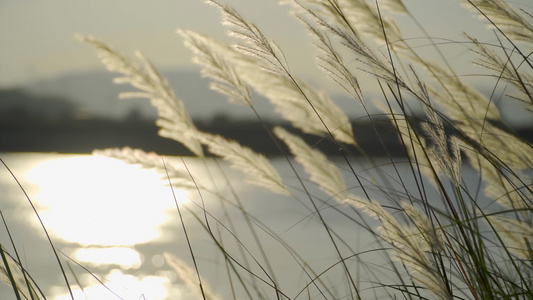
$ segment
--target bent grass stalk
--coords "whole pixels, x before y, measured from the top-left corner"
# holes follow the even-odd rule
[[[15,175],[4,161],[1,158],[0,161],[10,174],[17,183],[17,184],[22,191],[29,203],[38,220],[47,238],[49,244],[55,257],[67,289],[72,300],[74,300],[74,296],[69,282],[67,276],[60,258],[53,242],[35,206],[23,187],[20,183]],[[22,292],[13,275],[10,271],[9,264],[5,256],[5,251],[3,250],[3,246],[0,245],[2,254],[3,262],[6,269],[2,268],[2,271],[5,271],[8,278],[13,286],[14,291],[17,299],[20,299],[19,291]],[[27,274],[22,264],[18,253],[15,247],[15,251],[17,259],[16,262],[21,270],[23,274],[24,282],[27,286],[26,287],[31,298],[32,299],[37,296],[34,291],[34,287],[29,283]]]

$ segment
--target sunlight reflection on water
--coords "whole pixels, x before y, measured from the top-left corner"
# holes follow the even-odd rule
[[[100,284],[97,284],[85,287],[83,289],[77,288],[73,289],[74,299],[97,299],[101,300],[112,299],[165,299],[169,296],[169,292],[171,283],[168,278],[155,276],[138,277],[125,274],[118,270],[114,270],[105,278],[109,283],[106,285],[108,290]],[[60,294],[53,299],[59,300],[72,300],[70,295],[58,291],[53,294]],[[114,293],[109,293],[110,289]],[[174,290],[174,293],[180,293]],[[120,295],[120,298],[114,295]]]
[[[49,230],[56,236],[69,242],[85,245],[116,246],[129,246],[162,238],[161,226],[169,220],[167,211],[175,207],[170,189],[156,172],[139,168],[111,158],[92,156],[70,156],[66,158],[48,160],[37,165],[24,175],[27,180],[40,188],[33,196],[33,200],[40,208],[40,215]],[[187,195],[185,191],[176,190],[178,202],[185,202]]]
[[[66,271],[71,278],[74,272],[84,289],[79,288],[73,278],[70,283],[76,299],[119,299],[114,293],[125,299],[197,299],[192,289],[186,285],[162,254],[170,253],[192,265],[190,253],[170,188],[159,174],[109,158],[86,155],[20,153],[3,155],[4,159],[10,164],[25,186],[57,248],[87,268],[83,269],[72,263],[75,271]],[[178,202],[183,204],[184,225],[193,242],[192,247],[200,265],[200,274],[225,298],[231,298],[232,293],[224,258],[206,231],[204,208],[208,211],[210,224],[217,230],[217,237],[224,242],[224,249],[240,260],[261,258],[260,249],[266,253],[278,280],[292,296],[303,291],[309,282],[299,263],[280,240],[286,240],[296,252],[318,272],[325,271],[328,279],[342,286],[345,278],[343,269],[337,267],[338,258],[319,219],[298,201],[287,197],[273,195],[268,190],[248,185],[242,174],[209,160],[204,162],[193,158],[184,158],[187,166],[200,183],[206,186],[206,190],[215,190],[224,195],[234,193],[239,197],[246,212],[258,220],[257,232],[261,245],[256,244],[254,234],[238,205],[217,194],[191,192],[175,189]],[[27,260],[49,299],[70,299],[64,282],[34,214],[13,184],[13,180],[5,176],[0,178],[0,188],[9,191],[0,209],[12,211],[12,222],[24,229],[15,236],[23,249],[28,251]],[[342,215],[324,202],[320,208],[328,223],[352,250],[362,254],[350,260],[354,265],[359,258],[378,265],[384,262],[379,253],[364,251],[375,247],[375,239],[363,230],[354,230],[354,212],[346,208]],[[290,167],[283,158],[272,162],[290,186],[298,186]],[[253,264],[249,270],[262,277],[263,270]],[[318,187],[311,187],[309,194],[321,196]],[[0,290],[0,300],[4,295],[13,296],[13,291]],[[239,256],[241,243],[250,251]],[[266,234],[262,228],[272,231],[274,235]],[[224,176],[219,175],[219,168],[224,170]],[[93,275],[106,284],[106,289]],[[347,178],[350,188],[355,184]],[[68,261],[67,257],[61,256],[62,261]],[[184,163],[180,160],[176,160],[177,165]]]
[[[90,265],[117,265],[123,269],[139,268],[142,262],[140,254],[133,249],[121,247],[110,247],[106,248],[80,248],[75,250],[72,257],[81,263],[87,263]]]
[[[137,248],[141,245],[171,243],[177,239],[167,227],[177,211],[173,194],[165,179],[155,172],[111,158],[88,155],[25,153],[21,154],[9,154],[17,159],[6,159],[14,163],[14,171],[27,191],[54,243],[64,253],[91,270],[92,274],[83,272],[75,273],[83,284],[83,290],[74,284],[72,287],[75,299],[119,299],[117,295],[124,299],[168,299],[170,292],[173,296],[183,294],[173,283],[174,276],[161,269],[165,262],[158,252],[142,253]],[[7,199],[11,204],[24,209],[18,209],[15,218],[24,224],[29,224],[34,232],[42,232],[42,228],[33,212],[21,199],[16,193]],[[51,275],[51,284],[46,295],[52,299],[72,299],[63,284]],[[25,243],[24,247],[39,255],[50,252],[46,244],[38,246],[35,239],[35,244]],[[188,202],[188,192],[174,188],[175,199],[180,205]],[[93,275],[98,277],[107,287],[96,280]],[[42,259],[37,263],[44,264]]]

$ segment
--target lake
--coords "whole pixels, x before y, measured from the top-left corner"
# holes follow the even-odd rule
[[[166,252],[178,257],[192,268],[193,262],[183,227],[183,222],[202,278],[224,299],[232,299],[231,281],[235,285],[239,278],[228,274],[227,262],[205,227],[210,228],[213,235],[239,264],[251,270],[257,278],[240,268],[239,272],[246,283],[256,281],[259,289],[274,297],[269,286],[269,269],[274,270],[275,280],[290,299],[316,296],[316,289],[304,290],[313,275],[306,275],[294,256],[295,252],[318,273],[325,272],[321,277],[339,298],[350,294],[338,256],[317,214],[311,212],[311,203],[299,187],[298,180],[284,158],[273,159],[273,164],[289,187],[294,187],[296,197],[280,196],[266,189],[248,184],[241,173],[211,159],[204,162],[195,158],[169,157],[166,163],[188,169],[198,183],[217,193],[176,188],[172,192],[164,175],[110,158],[90,155],[43,153],[1,153],[1,157],[18,179],[34,205],[57,250],[76,299],[198,299],[171,266]],[[28,200],[6,168],[2,167],[0,174],[0,209],[25,267],[49,299],[70,299],[62,274],[44,231]],[[346,262],[356,277],[369,271],[356,263],[359,258],[369,265],[388,265],[379,252],[363,252],[378,247],[374,238],[353,221],[361,219],[353,209],[336,203],[304,178],[330,229],[335,232],[343,258],[361,252]],[[359,164],[356,169],[366,185],[379,180],[375,168]],[[4,284],[0,286],[0,299],[16,299],[10,285]],[[14,252],[4,226],[0,232],[0,240],[4,249]],[[345,180],[353,193],[362,193],[347,170]],[[255,219],[251,220],[243,217],[239,204]],[[392,173],[391,166],[384,163],[385,173]],[[290,251],[278,239],[286,241],[294,250]],[[399,164],[400,172],[407,172],[406,165]],[[372,227],[377,224],[364,218]],[[269,258],[266,265],[263,252]],[[298,166],[298,174],[305,174]],[[105,288],[95,277],[106,284]],[[407,178],[405,184],[412,185]]]

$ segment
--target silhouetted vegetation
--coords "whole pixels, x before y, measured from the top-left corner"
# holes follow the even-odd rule
[[[191,155],[190,151],[181,145],[157,135],[158,128],[152,120],[144,118],[138,111],[133,110],[122,120],[98,118],[86,118],[77,113],[78,109],[69,100],[56,97],[42,97],[29,94],[18,88],[8,90],[0,90],[0,152],[48,152],[71,153],[90,153],[95,149],[130,146],[169,155]],[[216,115],[210,120],[194,120],[199,129],[236,140],[242,140],[244,145],[270,156],[279,155],[279,150],[271,141],[263,125],[255,120],[234,120],[223,115]],[[369,122],[365,120],[351,120],[355,138],[366,152],[376,156],[386,155]],[[388,148],[393,156],[401,156],[405,154],[398,141],[396,132],[387,118],[375,122]],[[338,149],[333,149],[325,143],[321,143],[322,137],[303,134],[304,141],[333,156]],[[529,141],[533,141],[533,129],[529,128],[515,128],[516,133]],[[270,121],[270,125],[288,125],[283,121]]]

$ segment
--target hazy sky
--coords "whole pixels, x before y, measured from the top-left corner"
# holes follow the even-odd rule
[[[15,86],[26,82],[60,75],[67,72],[87,70],[88,68],[103,69],[96,57],[93,49],[74,40],[74,34],[94,35],[111,44],[126,54],[131,54],[135,50],[140,50],[155,63],[157,67],[166,68],[182,66],[191,67],[190,59],[191,54],[184,46],[175,32],[177,28],[193,29],[208,35],[223,36],[225,32],[219,23],[220,15],[217,9],[200,0],[55,0],[0,0],[0,87]],[[311,63],[303,63],[305,57],[312,57],[314,52],[293,46],[305,46],[306,35],[300,25],[289,15],[287,6],[278,6],[278,0],[220,0],[237,8],[241,14],[258,25],[285,50],[289,58],[294,58],[293,64],[298,65],[305,70]],[[427,28],[433,36],[442,37],[461,38],[460,33],[465,30],[476,35],[489,33],[460,5],[458,0],[410,0],[404,1],[412,12]],[[408,37],[422,36],[418,33],[410,33],[408,25],[403,32]],[[457,56],[463,55],[468,50],[458,49]],[[399,21],[408,19],[400,16]],[[520,0],[525,3],[531,0]]]
[[[224,32],[219,23],[220,15],[217,9],[198,0],[93,0],[89,1],[69,0],[51,0],[47,1],[29,0],[1,0],[0,5],[0,87],[17,85],[28,80],[36,80],[45,77],[58,75],[63,72],[82,70],[89,68],[101,68],[93,50],[88,45],[81,45],[73,39],[73,34],[94,35],[113,45],[127,54],[139,49],[157,65],[165,67],[190,66],[190,54],[184,47],[175,32],[177,28],[193,29],[205,34],[222,36]],[[266,31],[276,31],[279,39],[291,40],[296,36],[294,31],[286,30],[289,26],[294,28],[295,21],[289,17],[285,7],[280,7],[275,0],[227,0],[222,2],[238,7],[243,14],[248,15],[258,24],[268,24]]]

